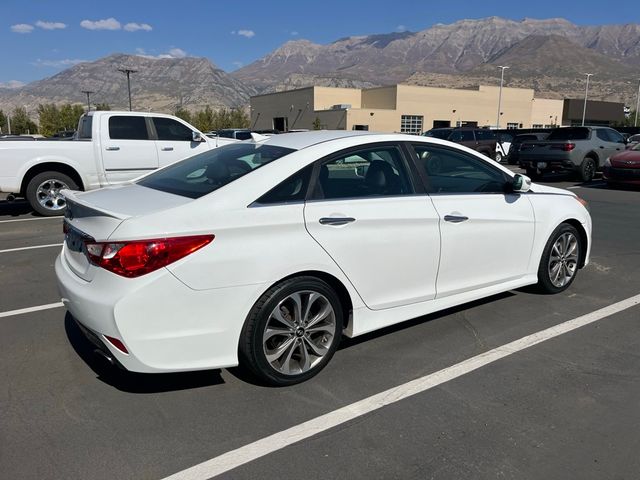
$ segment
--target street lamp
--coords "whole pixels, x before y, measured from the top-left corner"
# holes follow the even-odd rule
[[[496,129],[500,129],[500,125],[501,105],[502,91],[504,79],[504,71],[509,68],[511,67],[505,66],[498,66],[497,68],[501,69],[501,76],[499,93],[498,106],[497,116]]]
[[[634,125],[634,127],[636,127],[638,122],[638,111],[640,107],[640,81],[639,79],[638,85],[638,89],[636,107]]]
[[[129,111],[132,111],[131,93],[130,84],[130,74],[133,73],[137,73],[137,70],[134,70],[126,68],[122,68],[117,70],[125,74],[126,74],[127,80],[128,93],[129,107]]]
[[[586,85],[584,102],[582,120],[582,125],[583,127],[585,123],[585,119],[586,111],[588,94],[589,84],[590,77],[594,75],[590,73],[585,73],[586,77]]]

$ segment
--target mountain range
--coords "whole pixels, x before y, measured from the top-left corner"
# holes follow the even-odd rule
[[[495,84],[499,81],[497,65],[508,65],[504,85],[534,88],[538,96],[556,98],[581,96],[584,88],[584,73],[593,73],[590,97],[635,103],[635,94],[640,73],[640,24],[588,26],[579,26],[561,18],[511,20],[495,17],[476,20],[462,20],[448,25],[438,24],[418,32],[396,32],[343,38],[324,45],[305,40],[289,41],[262,58],[231,73],[226,73],[204,58],[183,58],[159,59],[142,56],[117,54],[92,62],[77,65],[52,77],[12,89],[0,88],[0,107],[11,105],[33,105],[47,101],[84,101],[81,90],[92,90],[94,102],[105,102],[117,107],[126,106],[126,81],[118,69],[125,66],[139,71],[132,76],[132,94],[136,108],[171,111],[180,105],[193,109],[208,104],[214,107],[246,107],[250,95],[313,85],[360,87],[398,83],[439,86],[466,87],[480,83]]]

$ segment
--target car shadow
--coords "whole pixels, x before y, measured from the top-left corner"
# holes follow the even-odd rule
[[[157,393],[199,388],[217,385],[225,383],[219,369],[190,372],[147,374],[128,372],[112,365],[94,352],[95,348],[83,334],[71,315],[67,312],[65,319],[65,332],[72,347],[77,354],[89,367],[96,375],[99,380],[123,392],[141,394]]]
[[[0,200],[0,216],[10,216],[12,217],[23,216],[27,214],[31,214],[31,216],[36,217],[36,216],[29,204],[25,201],[18,200],[13,202],[9,202],[5,200]]]
[[[350,348],[364,342],[398,332],[415,326],[424,323],[479,306],[517,295],[511,291],[508,291],[478,300],[453,307],[430,314],[406,321],[365,334],[353,338],[343,337],[340,345],[338,349],[341,350]]]

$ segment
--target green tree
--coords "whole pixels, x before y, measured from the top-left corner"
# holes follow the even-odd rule
[[[8,133],[8,130],[7,117],[1,109],[0,111],[0,133]]]
[[[175,116],[184,120],[189,123],[192,123],[192,116],[190,112],[186,109],[180,106],[181,107],[177,107],[174,113]]]
[[[217,125],[217,113],[212,110],[210,106],[206,106],[205,109],[197,111],[192,118],[194,126],[201,131],[205,132],[218,129]]]
[[[98,103],[94,105],[94,109],[97,111],[110,111],[111,109],[110,105],[107,103]]]
[[[77,127],[79,119],[84,113],[84,109],[83,105],[77,104],[73,105],[69,104],[65,104],[60,107],[60,130],[75,130]]]
[[[38,104],[37,110],[39,117],[40,133],[46,136],[50,136],[60,130],[60,111],[56,104]]]
[[[38,127],[29,117],[24,107],[18,107],[13,110],[11,116],[11,127],[12,133],[17,134],[33,134],[38,132]]]
[[[312,124],[313,128],[313,130],[321,130],[322,127],[321,120],[318,116],[316,116]]]

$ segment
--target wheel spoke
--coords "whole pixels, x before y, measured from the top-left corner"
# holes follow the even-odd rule
[[[314,342],[307,337],[303,337],[304,339],[305,346],[309,347],[313,352],[313,353],[319,357],[321,357],[326,353],[327,347],[321,346],[316,345]]]
[[[276,349],[266,353],[267,360],[271,363],[276,361],[286,352],[289,347],[295,343],[295,338],[293,337],[286,340],[276,348]]]
[[[322,298],[320,294],[316,292],[310,292],[306,297],[306,304],[302,314],[301,320],[304,322],[308,322],[308,320],[311,310],[312,305],[319,299]]]
[[[298,347],[299,349],[299,343],[298,339],[293,339],[292,345],[288,351],[286,356],[281,365],[284,370],[283,373],[290,374],[292,373],[291,365],[292,359],[293,354]]]
[[[314,315],[314,317],[308,321],[307,326],[307,331],[311,327],[315,325],[322,320],[326,319],[326,318],[334,312],[329,302],[325,303],[320,311]]]
[[[291,329],[295,329],[295,324],[284,316],[281,309],[283,308],[283,302],[279,302],[281,303],[275,308],[271,314],[271,318],[273,318],[282,324]]]
[[[265,342],[271,338],[277,336],[283,336],[288,337],[294,333],[293,329],[286,328],[286,329],[270,327],[271,328],[267,328],[263,336],[263,341]]]
[[[303,302],[301,293],[297,292],[289,296],[293,303],[293,308],[292,317],[294,322],[298,322],[302,321]]]

